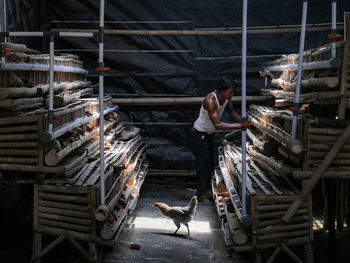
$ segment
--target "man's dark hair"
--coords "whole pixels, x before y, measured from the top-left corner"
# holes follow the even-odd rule
[[[217,91],[221,91],[226,90],[230,88],[236,88],[238,87],[238,83],[236,81],[228,79],[229,78],[221,78],[221,79],[217,81],[216,89]]]

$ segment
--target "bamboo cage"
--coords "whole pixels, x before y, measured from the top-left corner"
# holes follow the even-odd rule
[[[94,212],[100,202],[100,186],[99,175],[100,169],[98,155],[99,151],[96,146],[96,141],[91,141],[80,148],[78,152],[86,152],[89,160],[85,165],[70,176],[59,175],[53,178],[43,180],[41,184],[34,184],[34,240],[33,261],[38,260],[49,250],[65,239],[74,245],[79,244],[82,255],[89,261],[97,262],[96,253],[96,244],[113,246],[121,233],[129,216],[135,208],[139,195],[139,191],[147,173],[148,164],[145,160],[145,146],[142,142],[141,137],[137,136],[127,141],[122,141],[120,137],[121,129],[116,132],[111,132],[105,136],[110,145],[105,149],[105,179],[106,203],[110,208],[109,217],[103,222],[96,221]],[[41,248],[42,234],[56,236],[59,242],[52,242],[46,249]],[[86,252],[78,242],[89,243],[90,252]]]
[[[37,54],[28,54],[28,49],[25,47],[20,50],[10,47],[6,48],[6,43],[0,43],[0,44],[6,52],[4,56],[3,64],[0,70],[0,87],[10,87],[15,83],[18,85],[22,84],[26,85],[35,86],[39,84],[49,84],[49,74],[48,70],[49,62],[49,54],[38,54],[38,51],[34,52]],[[54,57],[55,71],[54,81],[61,81],[71,82],[75,80],[83,80],[87,72],[87,71],[83,69],[83,62],[79,60],[78,56],[70,54],[63,54]]]
[[[336,42],[336,58],[331,58],[331,44],[316,48],[304,51],[303,56],[303,70],[301,78],[300,103],[311,103],[322,105],[338,105],[343,94],[342,87],[342,79],[344,68],[348,68],[347,63],[344,63],[344,58],[348,57],[348,44],[345,42]],[[266,69],[267,73],[271,78],[271,88],[267,89],[262,89],[262,94],[266,95],[269,94],[275,97],[275,107],[293,106],[295,98],[296,81],[298,77],[297,72],[298,54],[290,54],[283,58],[272,61]]]
[[[291,249],[291,247],[302,246],[306,247],[305,262],[313,262],[312,257],[312,248],[311,244],[313,240],[312,219],[312,209],[311,194],[298,210],[291,223],[287,225],[281,220],[281,216],[283,215],[299,193],[300,189],[297,183],[287,174],[281,173],[280,168],[287,166],[280,161],[266,156],[269,161],[253,154],[248,151],[247,158],[247,190],[246,203],[247,211],[252,221],[251,229],[245,229],[242,225],[242,206],[241,202],[242,198],[242,176],[241,149],[233,143],[225,141],[223,150],[221,151],[219,159],[219,167],[215,172],[213,178],[213,190],[219,216],[220,217],[227,247],[229,253],[240,253],[255,252],[255,262],[261,262],[261,254],[263,250],[281,248],[290,251],[290,256],[295,259],[296,258],[301,262],[299,258]],[[271,260],[274,255],[270,255]]]

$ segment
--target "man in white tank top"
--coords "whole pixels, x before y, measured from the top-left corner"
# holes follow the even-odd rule
[[[200,110],[199,116],[195,122],[191,132],[196,160],[198,181],[197,195],[198,195],[200,204],[206,205],[210,205],[211,203],[206,195],[209,184],[210,177],[214,169],[215,159],[214,133],[218,130],[229,130],[241,128],[241,118],[235,111],[231,99],[234,94],[234,89],[238,84],[227,79],[221,79],[218,83],[216,90],[206,96]],[[227,105],[231,119],[237,122],[235,123],[228,123],[220,121],[220,119]]]

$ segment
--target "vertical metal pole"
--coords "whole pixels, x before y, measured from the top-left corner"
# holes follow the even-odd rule
[[[243,0],[242,29],[242,74],[241,78],[242,87],[241,98],[242,96],[241,107],[241,123],[247,122],[246,113],[246,56],[247,34],[247,4],[248,0]],[[242,146],[241,144],[242,150],[242,216],[244,219],[247,215],[246,206],[246,128],[242,126]]]
[[[103,58],[104,50],[104,16],[105,2],[104,0],[100,0],[100,10],[99,33],[99,57],[98,61],[99,81],[99,115],[100,113],[99,121],[99,125],[100,133],[99,137],[100,153],[100,204],[95,212],[95,218],[100,221],[104,221],[108,216],[110,211],[109,207],[105,203],[105,185],[104,162],[104,104],[103,100],[104,96],[104,62]]]
[[[332,0],[332,19],[331,34],[335,34],[337,33],[336,28],[336,8],[337,2],[336,0]],[[331,51],[332,58],[335,58],[336,56],[336,38],[333,38],[332,41],[332,53]]]
[[[105,187],[104,164],[104,109],[104,105],[103,107],[104,101],[103,102],[104,94],[104,71],[100,69],[99,74],[99,107],[100,119],[99,117],[100,134],[99,139],[100,137],[100,182],[101,190],[100,188],[101,196],[101,205],[105,205]],[[103,52],[104,53],[104,11],[105,5],[104,7],[105,2],[104,0],[100,0],[100,11],[99,32],[100,36],[99,47],[99,54],[98,67],[104,68]]]
[[[300,88],[301,84],[302,72],[303,57],[305,38],[305,33],[307,14],[307,6],[308,2],[307,0],[303,0],[302,22],[302,23],[300,39],[299,56],[298,63],[297,84],[296,89],[296,94],[294,104],[295,104],[295,108],[299,108]],[[295,110],[293,113],[292,134],[292,141],[295,141],[296,137],[298,113]]]
[[[54,104],[53,106],[54,96],[53,86],[54,78],[54,35],[52,34],[50,35],[49,52],[49,108],[48,112],[49,128],[49,133],[52,133],[53,127],[53,122],[54,116],[53,112]]]

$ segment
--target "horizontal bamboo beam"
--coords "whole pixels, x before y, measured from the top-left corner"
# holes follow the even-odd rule
[[[271,233],[282,232],[286,232],[303,229],[307,229],[309,228],[309,224],[307,223],[302,223],[300,224],[294,224],[284,225],[269,227],[262,229],[257,229],[256,231],[257,235],[261,235]]]
[[[39,229],[38,232],[44,234],[48,234],[56,236],[59,235],[63,235],[70,236],[79,240],[84,241],[91,243],[95,243],[100,244],[106,246],[113,247],[117,244],[114,240],[110,241],[105,241],[98,237],[93,239],[91,236],[91,233],[87,234],[88,233],[82,233],[65,229],[56,228],[48,226],[43,225],[39,225]]]
[[[279,219],[274,219],[259,221],[256,223],[256,227],[258,228],[262,228],[268,226],[284,224],[280,217]],[[307,215],[300,215],[302,216],[297,216],[293,217],[290,223],[296,223],[307,222],[309,219]]]
[[[276,196],[260,195],[259,194],[254,196],[254,199],[259,202],[259,201],[267,203],[268,202],[285,202],[290,203],[296,199],[297,195],[287,195],[289,196],[283,195],[274,195]]]
[[[311,141],[326,142],[332,142],[332,143],[337,141],[339,137],[340,136],[323,135],[321,135],[309,134],[308,139]],[[347,139],[344,144],[350,144],[350,139]]]
[[[59,215],[76,217],[80,218],[91,219],[92,216],[91,213],[87,213],[85,212],[68,210],[64,209],[56,208],[43,207],[39,207],[38,210],[39,212],[51,214],[55,214]]]
[[[66,229],[70,229],[83,232],[89,233],[91,229],[91,227],[87,226],[76,225],[74,224],[66,223],[55,221],[39,218],[38,220],[39,224],[44,225]]]
[[[273,218],[279,218],[284,215],[286,211],[277,211],[279,212],[274,212],[262,213],[256,214],[256,218],[262,220],[260,219]],[[299,215],[303,215],[308,213],[307,209],[300,209],[294,214]]]
[[[312,134],[329,135],[335,135],[337,136],[342,134],[344,130],[345,129],[328,128],[322,128],[310,127],[309,129],[309,133]]]
[[[15,163],[18,164],[38,164],[39,161],[38,158],[24,158],[6,157],[0,157],[0,163],[9,163],[9,165],[11,165]]]
[[[165,98],[112,98],[112,102],[113,104],[122,105],[185,105],[190,104],[190,105],[203,103],[205,97],[169,97]],[[268,96],[247,96],[246,98],[247,102],[264,102],[268,100]],[[236,96],[232,97],[232,102],[237,104],[241,102],[241,96]]]
[[[242,253],[255,251],[253,250],[257,249],[265,250],[268,249],[275,248],[280,245],[281,242],[279,241],[271,241],[273,242],[269,242],[258,244],[254,247],[251,245],[246,245],[233,247],[232,250],[237,253]],[[311,241],[309,237],[298,237],[296,238],[288,238],[288,246],[293,246],[300,245],[309,244],[312,242]]]
[[[349,121],[347,120],[339,120],[335,119],[323,118],[316,117],[316,118],[310,121],[310,122],[318,127],[337,127],[346,128],[349,123]]]
[[[15,123],[15,124],[22,123],[37,122],[41,116],[37,115],[32,116],[14,117],[12,117],[0,118],[0,125],[7,125]]]
[[[283,210],[289,208],[290,204],[264,204],[262,205],[257,205],[255,209],[257,211],[266,212],[266,211]],[[304,203],[304,206],[307,206],[307,203]]]
[[[329,152],[323,151],[309,151],[307,154],[307,157],[308,155],[309,159],[318,158],[324,158],[327,154]],[[339,152],[336,156],[335,160],[338,159],[350,159],[350,153],[345,152]]]
[[[89,207],[85,205],[85,206],[73,204],[61,202],[49,201],[48,201],[40,199],[38,201],[39,206],[55,208],[62,208],[75,211],[90,212],[90,208]]]
[[[329,144],[323,144],[328,142],[326,142],[321,141],[320,143],[308,143],[308,149],[312,150],[323,151],[329,151],[334,143],[333,141],[327,143]],[[345,144],[340,151],[341,152],[345,152],[350,151],[350,142],[349,144]]]
[[[209,30],[208,29],[204,30],[119,30],[105,29],[103,34],[110,35],[165,35],[231,35],[242,34],[242,29]],[[276,28],[267,28],[251,29],[247,29],[247,34],[262,34],[281,33],[285,33],[300,32],[300,27],[280,27]],[[52,28],[51,31],[56,32],[79,32],[92,33],[96,33],[99,31],[96,29],[72,29]],[[332,28],[329,26],[307,26],[305,31],[311,32],[328,31]],[[337,29],[341,29],[345,26],[339,25]]]
[[[91,198],[87,197],[77,196],[61,195],[57,194],[45,193],[39,192],[38,196],[39,196],[40,199],[51,200],[68,202],[79,203],[91,203]]]
[[[91,194],[91,187],[78,187],[68,188],[64,186],[52,185],[39,185],[38,188],[40,191],[53,192],[57,193],[74,194]]]
[[[19,156],[17,155],[30,156],[35,156],[39,154],[39,150],[37,149],[32,150],[24,149],[0,149],[0,155],[12,156],[14,155]]]
[[[39,146],[39,142],[0,142],[0,148],[21,148],[19,149],[24,148],[22,149],[29,148],[37,148]]]
[[[350,160],[348,159],[333,159],[331,163],[331,165],[336,166],[343,166],[350,165]],[[312,165],[317,164],[321,164],[323,160],[324,159],[310,159],[312,160],[307,160],[306,163]]]
[[[323,174],[322,178],[329,179],[350,179],[350,171],[327,171]],[[293,171],[293,177],[297,179],[310,179],[312,176],[314,172],[312,171]]]
[[[15,141],[22,140],[26,140],[24,141],[38,139],[38,135],[37,133],[35,134],[0,134],[0,141],[8,141],[15,140]]]
[[[8,127],[0,128],[0,133],[7,133],[14,132],[31,131],[37,131],[38,129],[38,125],[27,125],[25,126],[20,126]]]
[[[70,223],[87,226],[91,226],[91,220],[87,219],[83,219],[74,217],[60,215],[54,214],[50,214],[39,212],[39,218],[48,219],[50,220],[61,221],[65,222]]]
[[[272,241],[270,242],[277,241],[283,239],[289,239],[293,237],[301,237],[308,236],[309,234],[309,229],[305,230],[301,230],[297,231],[285,232],[269,234],[262,236],[257,236],[257,242],[265,242]]]

